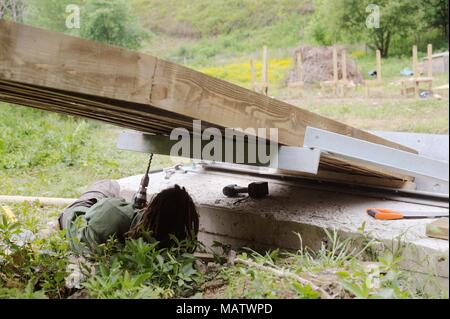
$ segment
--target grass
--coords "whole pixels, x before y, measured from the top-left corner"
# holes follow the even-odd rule
[[[117,136],[121,130],[115,127],[98,122],[36,110],[24,107],[0,104],[0,167],[1,193],[5,195],[22,195],[66,197],[76,197],[83,191],[84,187],[96,180],[110,178],[115,179],[144,172],[147,159],[146,154],[118,150],[115,145]],[[153,169],[171,165],[170,158],[165,156],[155,156],[152,163]]]
[[[293,15],[285,18],[287,19],[277,24],[265,27],[259,28],[250,32],[246,30],[239,30],[209,38],[205,38],[195,42],[187,43],[175,50],[171,50],[166,53],[166,58],[181,63],[186,58],[188,65],[196,67],[200,67],[218,63],[222,60],[237,58],[243,54],[252,55],[260,54],[261,49],[264,45],[268,45],[271,52],[281,49],[296,47],[300,40],[298,33],[304,25],[305,20]],[[238,57],[235,52],[239,52]]]
[[[300,245],[300,250],[293,252],[274,250],[263,254],[247,249],[238,252],[234,265],[226,256],[227,247],[222,246],[222,253],[213,255],[215,262],[206,262],[185,251],[192,243],[183,243],[168,250],[158,250],[155,243],[144,243],[142,239],[126,241],[125,245],[119,245],[113,240],[99,246],[97,251],[78,257],[70,252],[63,232],[50,229],[49,222],[54,222],[61,208],[50,206],[43,207],[39,202],[9,205],[16,217],[16,221],[9,220],[0,213],[0,298],[43,298],[62,299],[70,297],[111,298],[281,298],[316,299],[321,296],[316,286],[335,298],[449,298],[440,290],[426,292],[413,284],[411,275],[399,268],[401,250],[393,250],[377,241],[367,238],[362,246],[351,239],[341,239],[335,232],[327,232],[328,237],[317,252],[313,252]],[[280,277],[269,270],[280,271],[287,276]]]
[[[407,272],[403,271],[400,267],[403,243],[401,238],[394,238],[391,243],[383,243],[366,235],[362,226],[361,231],[361,239],[342,238],[335,232],[325,231],[327,239],[323,241],[320,249],[314,252],[302,246],[300,234],[300,249],[294,252],[274,250],[262,254],[245,248],[236,258],[237,262],[234,266],[222,269],[218,276],[224,279],[224,286],[220,289],[215,289],[204,296],[215,298],[285,298],[316,299],[324,295],[317,288],[321,289],[332,298],[391,299],[418,298],[448,298],[439,283],[432,280],[422,286]],[[304,283],[309,280],[310,284]]]
[[[362,98],[330,99],[316,99],[307,98],[301,99],[290,100],[290,102],[301,107],[361,129],[369,130],[415,132],[420,133],[443,134],[448,134],[449,115],[448,104],[448,100],[424,99],[366,99]]]
[[[180,243],[178,247],[167,250],[156,250],[156,243],[144,243],[141,239],[128,241],[122,247],[112,240],[98,247],[97,251],[81,256],[75,256],[68,250],[68,243],[63,231],[52,230],[47,223],[54,220],[62,207],[43,207],[37,202],[10,206],[17,216],[17,221],[8,220],[3,214],[0,219],[0,298],[65,298],[82,289],[86,290],[91,298],[156,298],[189,295],[201,281],[203,277],[194,267],[195,258],[190,254],[185,253],[189,243]]]
[[[310,1],[294,1],[290,0],[276,1],[263,0],[259,1],[242,1],[234,0],[225,2],[218,0],[213,0],[206,3],[200,0],[133,0],[132,5],[142,24],[153,32],[153,36],[145,47],[145,51],[170,60],[181,63],[186,59],[189,65],[198,67],[212,65],[222,58],[231,58],[240,55],[253,53],[260,50],[263,45],[269,45],[271,49],[294,47],[300,41],[302,31],[305,27],[310,16]],[[168,46],[164,45],[162,50],[159,42],[170,42],[175,46]]]

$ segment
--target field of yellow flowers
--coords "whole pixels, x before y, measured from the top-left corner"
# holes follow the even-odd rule
[[[201,68],[199,71],[208,75],[231,82],[238,85],[248,88],[251,86],[251,74],[250,61],[248,62],[239,62],[222,65]],[[292,64],[292,60],[289,58],[275,58],[273,59],[269,59],[269,83],[270,83],[276,86],[280,85],[283,81],[287,73]],[[260,82],[262,77],[262,60],[255,60],[254,63],[256,82]]]

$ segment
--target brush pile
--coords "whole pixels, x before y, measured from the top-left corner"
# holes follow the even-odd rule
[[[292,69],[290,70],[286,80],[286,84],[293,82],[302,81],[306,83],[317,83],[323,81],[328,81],[333,79],[333,58],[332,60],[333,52],[332,47],[324,47],[302,46],[295,49],[293,57],[294,65]],[[359,70],[355,61],[347,54],[346,58],[347,64],[347,79],[354,82],[356,85],[362,83],[363,78]],[[337,62],[338,66],[338,78],[342,78],[341,52],[345,49],[341,46],[337,46],[338,60]],[[301,66],[302,79],[299,79],[297,73],[297,60],[296,58],[299,51],[302,57]]]

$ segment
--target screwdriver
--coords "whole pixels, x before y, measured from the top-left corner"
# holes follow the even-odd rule
[[[448,211],[446,212],[417,211],[412,211],[394,210],[382,208],[367,208],[367,214],[376,219],[385,220],[411,219],[433,218],[448,217],[449,215]]]

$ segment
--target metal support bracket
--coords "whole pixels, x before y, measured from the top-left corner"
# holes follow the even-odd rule
[[[390,171],[397,172],[412,176],[423,176],[449,182],[449,163],[444,161],[436,160],[419,155],[358,139],[315,128],[309,126],[306,130],[304,141],[304,146],[316,148],[345,158],[375,165],[385,168]]]
[[[449,162],[433,159],[428,157],[410,153],[385,146],[315,128],[309,127],[305,131],[304,146],[300,147],[278,146],[278,152],[277,157],[272,157],[268,163],[254,163],[248,160],[248,154],[256,150],[248,148],[250,144],[243,141],[233,141],[233,149],[242,148],[246,153],[244,161],[237,161],[235,157],[230,160],[225,154],[225,147],[222,151],[220,160],[212,159],[207,156],[195,154],[192,149],[186,157],[207,162],[239,164],[239,167],[255,170],[262,167],[278,169],[295,172],[314,174],[318,173],[321,154],[328,154],[364,164],[374,165],[395,173],[400,173],[415,177],[418,182],[417,190],[428,192],[449,194]],[[171,149],[178,141],[172,140],[167,136],[155,135],[132,131],[124,131],[118,136],[117,145],[118,149],[166,155],[171,155]],[[210,141],[201,141],[201,151],[206,144]]]
[[[268,163],[261,163],[248,161],[248,156],[246,155],[243,161],[237,161],[234,156],[230,161],[223,150],[220,162],[244,165],[248,166],[272,168],[313,174],[317,174],[320,160],[321,151],[317,149],[301,147],[278,146],[278,152],[277,157],[273,155]],[[129,150],[133,151],[166,155],[171,155],[171,149],[177,141],[171,140],[168,136],[154,135],[131,131],[124,131],[119,136],[117,142],[117,148],[124,150]],[[250,151],[248,143],[233,141],[233,150],[239,147],[244,150],[247,155]],[[199,156],[193,152],[192,148],[188,158],[211,161],[212,159],[207,156]],[[208,141],[202,141],[202,149]]]

